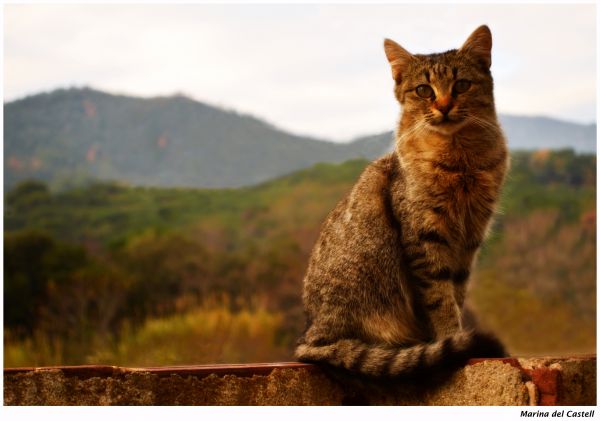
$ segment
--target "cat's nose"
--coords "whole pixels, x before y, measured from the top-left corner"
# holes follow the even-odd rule
[[[447,115],[453,106],[452,100],[450,96],[445,96],[447,97],[440,97],[435,101],[433,105],[435,109],[439,110],[443,115]]]

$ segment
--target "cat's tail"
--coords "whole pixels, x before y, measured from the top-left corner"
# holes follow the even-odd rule
[[[477,357],[502,357],[506,355],[502,345],[493,335],[471,331],[462,331],[435,342],[419,344],[404,348],[373,344],[368,344],[355,339],[343,339],[330,344],[315,346],[304,343],[297,347],[295,354],[300,361],[307,362],[318,362],[327,363],[337,367],[375,377],[387,377],[409,375],[432,369],[456,366],[464,363],[467,359]]]

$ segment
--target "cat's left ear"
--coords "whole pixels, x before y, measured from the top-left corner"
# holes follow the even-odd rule
[[[482,25],[474,31],[460,49],[459,51],[474,56],[488,69],[491,67],[491,59],[492,37],[491,32],[488,26]]]

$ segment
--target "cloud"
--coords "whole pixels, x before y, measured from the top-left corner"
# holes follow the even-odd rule
[[[291,131],[339,140],[393,128],[399,111],[392,94],[392,81],[382,48],[383,37],[391,37],[411,51],[425,53],[459,47],[473,29],[484,22],[491,26],[494,35],[493,70],[496,82],[497,107],[501,112],[545,114],[584,121],[594,120],[596,82],[595,5],[475,5],[262,5],[52,5],[32,4],[5,6],[5,100],[67,85],[88,85],[105,90],[144,96],[166,95],[181,91],[199,100],[254,114]]]

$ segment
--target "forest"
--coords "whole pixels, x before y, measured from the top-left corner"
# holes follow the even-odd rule
[[[310,252],[325,216],[349,190],[368,161],[354,160],[339,164],[321,164],[251,187],[219,189],[136,187],[117,182],[99,182],[57,191],[40,181],[24,180],[4,195],[4,367],[51,365],[102,364],[130,366],[281,361],[291,360],[295,342],[304,325],[300,288]],[[596,157],[567,150],[512,152],[512,167],[504,189],[499,213],[490,236],[482,248],[471,281],[468,305],[474,308],[484,326],[495,331],[513,355],[549,355],[596,352]]]

